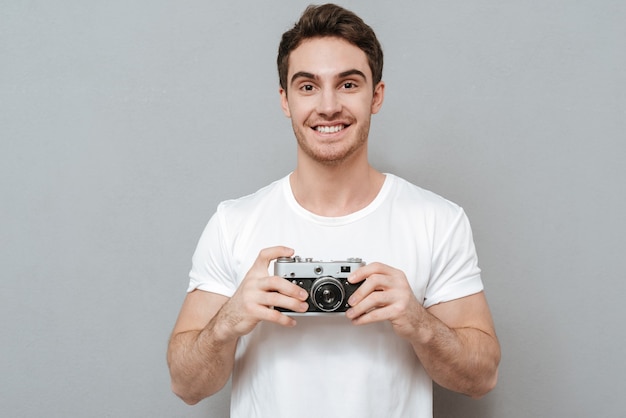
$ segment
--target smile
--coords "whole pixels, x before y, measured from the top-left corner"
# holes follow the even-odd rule
[[[338,125],[332,126],[316,126],[315,130],[320,133],[327,134],[336,133],[344,129],[346,126],[342,124]]]

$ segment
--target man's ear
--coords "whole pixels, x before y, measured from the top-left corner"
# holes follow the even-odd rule
[[[381,109],[384,99],[385,83],[382,81],[377,84],[374,90],[371,109],[371,114],[376,114]]]
[[[291,118],[291,114],[289,108],[287,95],[287,91],[283,88],[281,87],[280,86],[279,91],[281,98],[281,107],[284,113],[287,118]]]

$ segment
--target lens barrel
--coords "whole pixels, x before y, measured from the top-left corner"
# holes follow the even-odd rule
[[[322,311],[327,312],[331,312],[335,311],[342,306],[345,296],[344,288],[340,281],[335,278],[326,276],[315,280],[310,291],[311,300],[316,307]]]

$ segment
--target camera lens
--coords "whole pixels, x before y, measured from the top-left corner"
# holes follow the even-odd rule
[[[314,305],[322,311],[329,312],[335,311],[342,305],[344,297],[344,291],[343,287],[339,281],[332,277],[323,277],[314,282],[311,288],[311,298]]]

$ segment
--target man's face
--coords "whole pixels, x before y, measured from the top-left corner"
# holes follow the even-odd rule
[[[290,53],[287,86],[287,91],[281,89],[281,103],[286,116],[291,118],[293,129],[299,145],[300,156],[327,165],[336,165],[346,161],[350,158],[360,156],[367,158],[367,145],[371,115],[377,113],[382,105],[384,94],[384,83],[380,83],[374,88],[370,69],[365,53],[357,47],[340,38],[326,37],[307,40]]]

